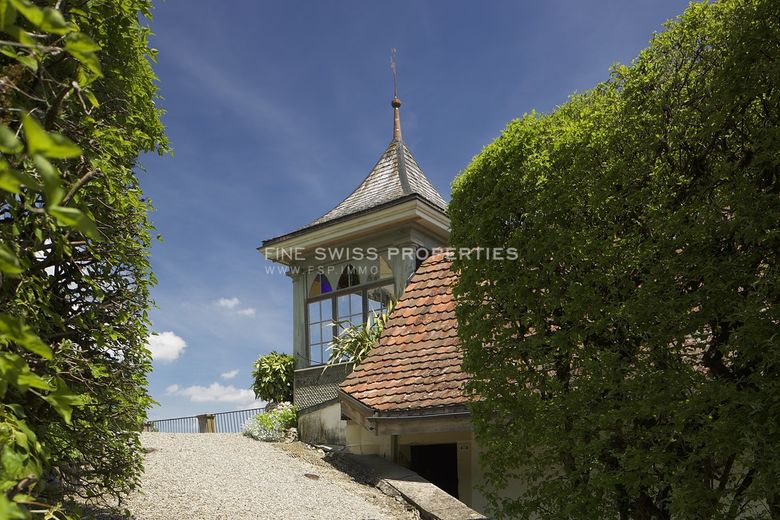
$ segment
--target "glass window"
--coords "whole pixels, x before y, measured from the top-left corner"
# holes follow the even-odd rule
[[[337,288],[342,289],[351,287],[356,286],[360,284],[360,282],[357,270],[351,264],[346,266],[345,266],[339,279]]]
[[[322,273],[317,274],[310,288],[309,295],[310,298],[315,297],[332,292],[332,289],[329,281]]]
[[[387,286],[378,287],[367,290],[368,314],[368,320],[371,324],[377,315],[384,314],[393,298],[394,292],[394,285],[385,285]]]
[[[308,348],[309,366],[328,363],[330,352],[330,344],[335,334],[347,327],[373,321],[375,316],[385,312],[395,292],[392,272],[387,260],[379,256],[367,271],[367,283],[361,286],[360,273],[352,264],[344,266],[339,277],[335,292],[324,274],[320,273],[314,279],[310,288],[306,316],[306,340]]]
[[[364,323],[363,308],[363,299],[361,293],[351,293],[349,294],[341,295],[337,297],[337,320],[342,328],[346,328],[353,325]]]
[[[309,360],[310,364],[321,364],[327,362],[329,354],[328,350],[332,337],[332,331],[333,325],[331,317],[332,313],[332,299],[326,299],[308,303],[308,330]]]

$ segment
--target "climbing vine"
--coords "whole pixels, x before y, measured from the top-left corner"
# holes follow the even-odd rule
[[[122,495],[137,485],[142,463],[138,432],[151,400],[146,390],[146,375],[152,364],[146,345],[150,285],[155,282],[147,259],[151,228],[147,218],[150,203],[143,198],[135,173],[140,152],[168,150],[155,99],[157,90],[149,60],[155,58],[147,43],[148,29],[140,21],[149,18],[151,2],[144,0],[38,1],[0,0],[0,265],[0,518],[25,518],[33,514],[64,515],[61,498],[72,493],[89,500]]]

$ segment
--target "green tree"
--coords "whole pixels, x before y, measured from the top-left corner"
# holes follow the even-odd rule
[[[31,2],[27,0],[0,0],[0,178],[0,271],[0,451],[0,517],[24,518],[33,499],[57,500],[44,485],[42,476],[57,477],[60,491],[92,499],[108,496],[119,497],[137,485],[143,465],[138,433],[151,400],[146,389],[146,376],[152,365],[145,343],[148,333],[149,286],[154,282],[148,259],[151,227],[147,219],[150,203],[144,199],[134,171],[141,152],[168,150],[156,103],[157,89],[149,60],[155,58],[147,43],[149,31],[141,20],[150,18],[150,0],[93,0],[86,2]]]
[[[490,261],[473,256],[455,260],[461,278],[455,291],[465,370],[471,374],[470,390],[481,396],[472,405],[476,436],[484,448],[483,465],[489,485],[488,495],[497,517],[556,519],[780,518],[780,374],[778,256],[780,249],[780,2],[769,0],[728,0],[693,5],[653,40],[631,65],[615,67],[611,79],[544,116],[532,114],[513,122],[455,181],[450,209],[454,247],[512,247],[518,251],[518,261]],[[500,490],[516,478],[527,484],[520,496],[504,496]]]
[[[252,374],[254,381],[252,389],[256,398],[274,403],[291,402],[293,398],[294,356],[273,351],[268,354],[261,356],[255,361]]]

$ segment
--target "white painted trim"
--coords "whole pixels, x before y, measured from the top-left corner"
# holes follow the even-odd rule
[[[403,203],[330,225],[324,226],[263,248],[259,251],[269,260],[287,265],[291,263],[289,256],[280,255],[280,251],[309,250],[332,243],[347,241],[362,235],[377,233],[381,229],[389,228],[406,221],[416,222],[432,231],[445,237],[449,235],[449,218],[441,211],[418,199],[412,199]]]

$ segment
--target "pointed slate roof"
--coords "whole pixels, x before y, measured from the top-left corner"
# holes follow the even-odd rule
[[[264,241],[261,247],[265,247],[318,228],[384,207],[415,198],[422,199],[446,214],[447,205],[443,198],[429,181],[403,141],[400,128],[400,109],[401,103],[398,98],[394,98],[391,103],[394,110],[394,119],[393,138],[372,170],[359,186],[337,206],[316,220],[296,231]]]
[[[382,205],[392,201],[416,194],[443,211],[446,211],[446,203],[424,174],[408,148],[403,142],[400,136],[394,137],[370,173],[354,191],[333,209],[309,225],[316,225],[321,224]]]

